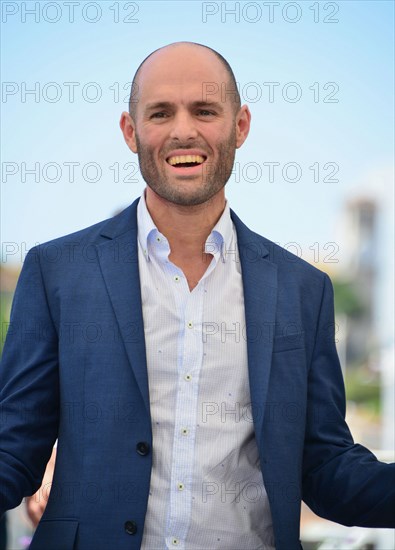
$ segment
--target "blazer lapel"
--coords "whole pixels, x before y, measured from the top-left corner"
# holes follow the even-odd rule
[[[236,228],[239,252],[242,270],[245,308],[249,377],[251,399],[256,438],[259,447],[263,442],[261,436],[269,382],[276,315],[277,291],[277,266],[268,260],[269,252],[264,239],[247,228],[231,210],[231,216]]]
[[[129,207],[107,223],[101,233],[105,240],[97,246],[98,258],[105,283],[117,320],[122,340],[137,383],[143,398],[148,414],[150,414],[148,380],[143,320],[138,262],[137,225],[137,200]]]

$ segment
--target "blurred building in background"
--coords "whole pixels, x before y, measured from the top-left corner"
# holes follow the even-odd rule
[[[368,198],[358,197],[349,201],[346,205],[344,213],[344,241],[346,261],[341,264],[339,275],[343,281],[350,283],[350,291],[353,295],[353,309],[348,316],[348,332],[346,346],[346,364],[358,363],[369,359],[371,352],[377,345],[374,317],[375,305],[375,287],[377,283],[377,273],[379,269],[377,255],[378,239],[377,228],[378,206],[375,200]]]

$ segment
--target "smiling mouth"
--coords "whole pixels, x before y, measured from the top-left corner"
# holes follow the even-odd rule
[[[207,158],[200,155],[178,155],[176,156],[172,156],[167,159],[167,163],[174,167],[179,168],[185,168],[198,166],[204,163]]]

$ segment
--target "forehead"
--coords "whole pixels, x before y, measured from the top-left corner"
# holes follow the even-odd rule
[[[139,103],[144,104],[158,101],[173,101],[177,102],[192,101],[218,100],[221,95],[221,90],[228,85],[229,77],[227,72],[220,60],[209,49],[188,46],[182,47],[166,48],[155,53],[148,59],[141,69],[138,79],[138,92]]]

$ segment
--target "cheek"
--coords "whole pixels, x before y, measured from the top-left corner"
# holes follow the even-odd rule
[[[145,133],[142,143],[143,146],[152,153],[159,156],[164,146],[166,140],[164,136],[162,136],[162,132],[154,131],[150,131]]]
[[[141,146],[152,149],[160,146],[160,145],[164,140],[164,129],[160,127],[160,125],[155,126],[142,124],[137,133]]]
[[[214,145],[223,143],[229,141],[235,134],[235,126],[228,122],[224,123],[220,125],[216,125],[215,127],[208,128],[204,133],[202,130],[202,135],[204,135],[206,140]]]
[[[207,128],[207,126],[204,126],[199,129],[200,142],[203,138],[203,140],[212,151],[215,155],[216,149],[217,151],[219,145],[223,142],[225,137],[230,130],[226,127]],[[198,139],[199,142],[199,136]]]

